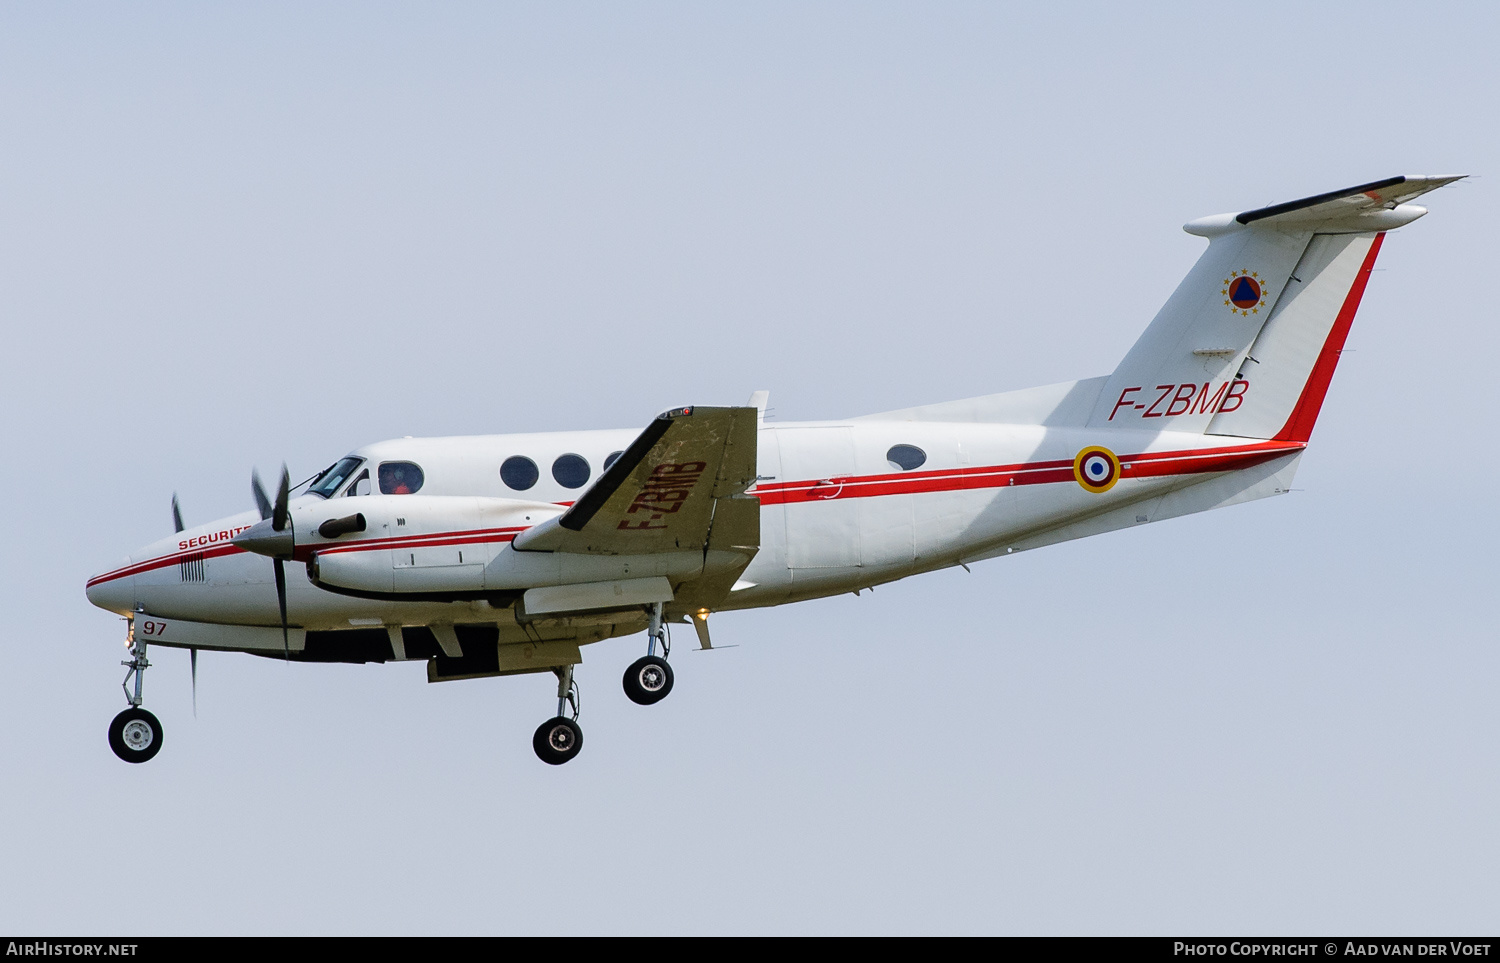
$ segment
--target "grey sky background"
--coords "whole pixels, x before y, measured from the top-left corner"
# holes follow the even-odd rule
[[[0,715],[0,931],[47,933],[1473,933],[1500,923],[1500,705],[1496,699],[1495,325],[1496,11],[1490,4],[1079,6],[779,4],[370,5],[7,5],[0,9],[0,303],[8,360],[3,384],[5,693]],[[550,675],[427,685],[422,666],[291,666],[247,656],[203,655],[194,720],[186,653],[160,651],[145,691],[166,732],[157,760],[127,767],[108,751],[104,728],[121,707],[122,624],[85,602],[84,580],[169,529],[173,490],[190,524],[251,507],[249,470],[305,477],[356,445],[393,436],[639,426],[679,403],[736,403],[767,387],[777,420],[831,418],[1108,373],[1203,249],[1181,223],[1402,173],[1482,175],[1425,199],[1433,213],[1387,240],[1293,495],[1041,550],[850,596],[715,619],[718,653],[679,652],[674,695],[651,709],[626,702],[618,678],[643,643],[616,639],[584,651],[584,752],[559,770],[534,759],[529,736],[553,708]]]

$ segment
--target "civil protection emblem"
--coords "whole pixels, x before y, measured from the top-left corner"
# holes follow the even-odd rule
[[[1264,304],[1266,293],[1263,281],[1257,272],[1245,270],[1231,272],[1230,276],[1224,279],[1222,292],[1224,303],[1233,313],[1244,315],[1258,314],[1260,307]]]

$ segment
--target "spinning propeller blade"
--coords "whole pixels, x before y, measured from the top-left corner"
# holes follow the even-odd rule
[[[289,518],[288,506],[289,500],[289,472],[284,463],[277,494],[272,514],[272,529],[279,532],[285,529]]]
[[[284,651],[284,658],[289,662],[288,624],[285,571],[283,560],[276,557],[273,561],[277,594],[280,614],[280,621],[283,635]]]
[[[252,489],[262,521],[269,520],[272,531],[279,533],[287,529],[289,522],[289,499],[290,483],[288,469],[284,463],[274,503],[267,495],[257,472],[252,468]],[[284,560],[281,554],[273,554],[275,582],[282,632],[285,658],[289,661],[289,640],[286,583]],[[284,551],[289,557],[294,543],[289,533],[286,545],[274,551]],[[252,548],[268,555],[272,551]]]
[[[272,530],[279,532],[285,529],[289,520],[289,471],[284,463],[272,515]],[[284,562],[279,558],[274,559],[275,576],[284,646],[284,657],[289,662],[288,624]]]
[[[273,511],[272,504],[266,494],[256,470],[252,469],[252,490],[260,515],[263,520],[271,517]]]

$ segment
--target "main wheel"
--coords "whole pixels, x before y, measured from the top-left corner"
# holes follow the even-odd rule
[[[143,763],[154,757],[160,749],[163,737],[161,724],[152,713],[136,706],[120,712],[111,723],[108,736],[110,747],[120,759],[130,763]]]
[[[542,761],[552,765],[560,765],[574,758],[580,752],[583,737],[581,729],[576,722],[565,717],[559,716],[544,722],[535,732],[533,742],[535,752]]]
[[[666,660],[656,656],[647,655],[631,664],[624,674],[623,684],[626,695],[632,701],[641,705],[650,705],[660,701],[668,695],[672,688],[674,679],[672,669]]]

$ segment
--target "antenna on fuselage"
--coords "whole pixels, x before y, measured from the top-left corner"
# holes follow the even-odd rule
[[[179,504],[178,495],[174,492],[172,498],[172,514],[174,525],[174,531],[179,533],[183,531],[185,527],[183,523]]]
[[[752,393],[746,407],[753,407],[757,409],[757,425],[763,424],[766,416],[769,394],[769,390],[757,390]]]

